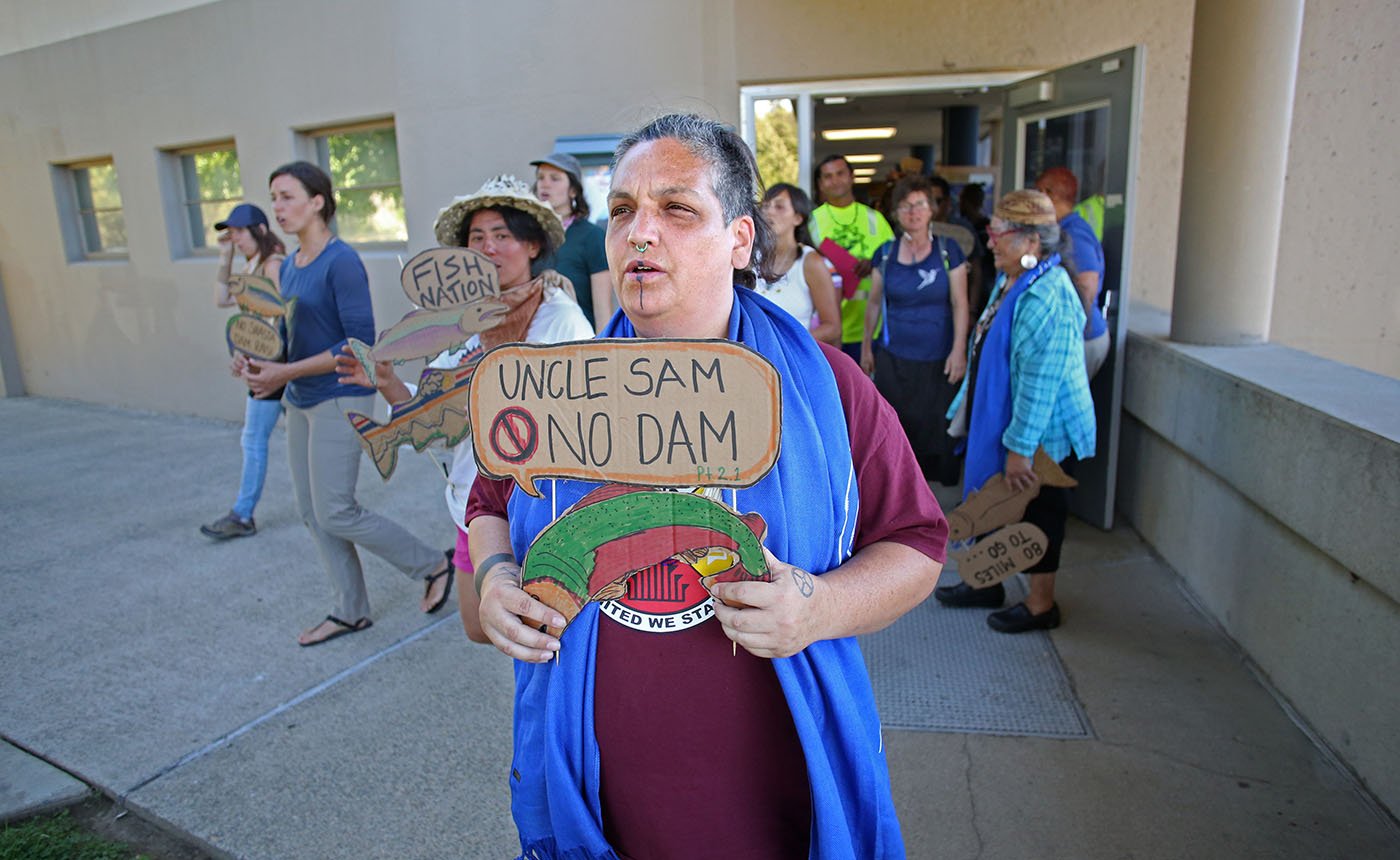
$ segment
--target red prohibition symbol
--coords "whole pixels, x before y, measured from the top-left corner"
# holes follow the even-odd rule
[[[498,413],[491,425],[489,441],[494,453],[507,463],[516,464],[525,462],[532,458],[538,447],[538,430],[536,421],[528,411],[520,407],[509,407]]]

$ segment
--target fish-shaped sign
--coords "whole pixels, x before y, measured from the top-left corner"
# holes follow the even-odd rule
[[[360,361],[370,379],[375,377],[373,365],[374,361],[388,361],[399,364],[418,359],[431,358],[443,352],[460,348],[470,337],[496,325],[509,310],[508,306],[495,298],[484,298],[462,305],[439,310],[420,309],[411,312],[397,323],[380,333],[374,345],[370,346],[353,338],[348,341],[352,351]]]
[[[442,439],[448,447],[458,445],[470,432],[467,416],[467,393],[478,362],[474,359],[460,367],[444,369],[429,368],[422,371],[417,392],[411,400],[395,409],[391,420],[383,425],[360,413],[348,412],[347,417],[358,435],[360,443],[384,479],[388,480],[396,466],[399,446],[410,443],[419,452],[435,439]]]
[[[771,581],[772,575],[761,546],[767,525],[758,513],[742,515],[720,502],[695,493],[651,491],[609,483],[589,493],[537,536],[526,554],[522,571],[523,589],[561,614],[568,625],[587,602],[610,600],[624,596],[631,576],[675,556],[688,563],[705,558],[715,548],[726,550],[735,563],[724,571],[712,571],[703,578],[707,588],[715,582]],[[548,629],[549,634],[559,636],[563,629]]]
[[[276,287],[270,279],[250,274],[232,274],[229,280],[229,293],[243,312],[268,317],[283,317],[288,315],[289,311],[288,303],[283,300]]]

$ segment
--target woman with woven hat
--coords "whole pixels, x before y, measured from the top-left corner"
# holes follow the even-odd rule
[[[299,160],[276,169],[269,178],[275,218],[284,232],[297,236],[299,247],[281,266],[280,283],[283,300],[295,302],[292,325],[286,326],[286,361],[250,359],[236,363],[236,369],[255,396],[263,397],[285,386],[288,458],[298,510],[313,538],[332,585],[334,606],[322,621],[301,632],[298,643],[310,647],[373,626],[357,546],[368,550],[424,586],[419,608],[432,613],[445,603],[453,581],[450,560],[390,519],[362,508],[354,496],[362,453],[359,438],[345,417],[345,411],[371,412],[373,389],[338,382],[335,359],[350,337],[373,343],[375,328],[366,270],[356,251],[336,237],[329,226],[337,204],[329,175],[315,165]]]
[[[472,194],[457,198],[440,212],[435,227],[436,240],[443,246],[467,247],[485,254],[497,267],[502,299],[511,309],[499,324],[467,341],[461,349],[444,352],[428,363],[431,368],[450,368],[479,358],[482,352],[508,342],[551,343],[592,338],[594,331],[571,296],[565,279],[548,269],[531,278],[532,263],[547,257],[564,239],[565,231],[555,210],[535,197],[524,183],[511,176],[497,176]],[[473,573],[464,518],[468,496],[478,471],[469,438],[453,448],[446,491],[447,508],[458,532],[452,565],[465,577]],[[376,367],[375,386],[392,406],[409,401],[413,391],[394,374],[390,362],[379,362]],[[478,620],[476,591],[464,586],[457,591],[462,622],[469,639],[481,643],[488,642]],[[369,385],[363,366],[347,351],[336,360],[341,383]]]
[[[589,323],[598,333],[606,325],[614,310],[613,295],[608,276],[603,230],[589,220],[590,209],[582,184],[582,168],[576,157],[568,153],[554,152],[546,158],[530,162],[536,169],[536,178],[532,189],[539,199],[550,205],[563,224],[564,238],[546,264],[571,281],[578,303]]]
[[[967,449],[964,473],[964,500],[999,473],[1012,490],[1028,489],[1038,482],[1032,467],[1037,448],[1058,462],[1094,456],[1096,437],[1094,413],[1083,356],[1084,308],[1060,257],[1061,235],[1052,201],[1038,190],[1011,191],[996,205],[987,235],[999,276],[969,342],[968,374],[947,415],[956,427],[965,422]],[[1028,571],[1031,591],[1023,603],[988,615],[987,624],[998,632],[1013,633],[1058,627],[1061,616],[1053,595],[1068,511],[1067,489],[1044,486],[1026,510],[1024,520],[1038,526],[1050,540],[1046,555]],[[936,589],[937,600],[953,607],[1000,607],[1004,600],[1004,587],[999,584],[979,591],[961,583]]]

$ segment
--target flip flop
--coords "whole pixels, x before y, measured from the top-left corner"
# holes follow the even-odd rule
[[[347,622],[332,615],[327,615],[325,620],[331,622],[341,628],[320,639],[309,642],[297,642],[302,647],[309,647],[327,642],[339,637],[368,629],[374,624],[371,619],[364,617],[353,623]]]
[[[433,614],[442,608],[450,595],[455,577],[455,566],[452,560],[452,551],[447,551],[447,568],[439,573],[425,578],[425,597],[431,591],[433,584],[444,576],[448,577],[447,584],[439,598],[426,610],[426,614]]]

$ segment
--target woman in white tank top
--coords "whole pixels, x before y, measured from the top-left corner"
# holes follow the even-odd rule
[[[809,198],[801,189],[786,183],[778,183],[769,188],[762,203],[762,214],[776,236],[771,270],[784,273],[771,282],[760,278],[755,288],[758,293],[783,308],[810,329],[814,338],[840,348],[841,324],[834,284],[825,260],[813,247],[808,227],[812,208]]]

